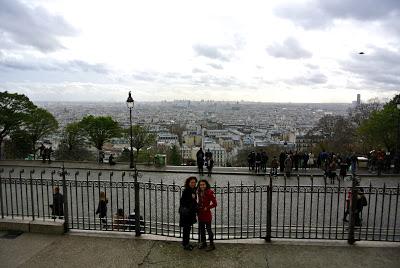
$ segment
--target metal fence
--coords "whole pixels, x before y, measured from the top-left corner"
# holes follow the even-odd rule
[[[267,176],[265,185],[231,185],[219,186],[215,183],[212,187],[217,199],[218,205],[213,211],[212,227],[214,232],[215,239],[231,239],[260,238],[268,240],[277,238],[349,240],[351,243],[355,240],[400,241],[400,222],[398,218],[400,187],[374,186],[370,183],[361,187],[356,187],[354,183],[338,181],[333,184],[314,184],[313,176],[309,177],[309,185],[300,184],[300,178],[272,177]],[[1,218],[25,219],[40,221],[65,221],[65,230],[74,229],[118,231],[125,232],[135,231],[136,222],[139,226],[141,233],[175,237],[181,237],[178,208],[181,194],[183,190],[183,182],[175,184],[154,183],[150,181],[134,183],[129,173],[122,173],[117,179],[111,171],[106,177],[100,171],[93,176],[91,171],[71,174],[74,178],[65,179],[66,170],[48,172],[35,170],[21,170],[16,173],[12,168],[6,172],[0,168],[0,198]],[[349,222],[343,221],[346,209],[346,202],[350,189],[354,193],[362,189],[368,203],[359,214],[361,220],[357,227],[355,205],[349,212]],[[50,205],[54,205],[53,192],[57,186],[63,195],[63,215],[56,215]],[[107,216],[101,220],[96,213],[101,191],[107,196]],[[138,196],[140,211],[140,221],[135,222],[135,187],[138,187]],[[192,238],[198,239],[196,223],[192,232]],[[352,195],[354,199],[350,203],[356,203],[356,195]]]

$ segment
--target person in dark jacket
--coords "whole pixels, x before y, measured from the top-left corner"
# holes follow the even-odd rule
[[[198,184],[198,217],[199,225],[200,239],[199,250],[207,247],[205,231],[207,230],[208,235],[210,242],[209,246],[205,251],[210,251],[216,249],[213,240],[213,234],[211,226],[212,216],[211,210],[217,206],[217,203],[214,192],[211,189],[210,185],[207,180],[200,180]]]
[[[55,187],[54,189],[53,200],[53,204],[49,206],[52,210],[52,215],[54,220],[55,219],[57,215],[58,216],[60,220],[64,215],[63,206],[64,203],[63,196],[59,191],[59,187]]]
[[[185,250],[193,250],[193,246],[189,244],[189,238],[191,229],[194,223],[196,223],[197,203],[196,188],[197,178],[192,176],[187,178],[185,182],[185,187],[182,193],[180,200],[179,215],[180,213],[180,225],[183,229],[183,238],[182,245]]]
[[[103,225],[106,225],[107,222],[105,218],[106,218],[107,214],[107,206],[108,200],[106,197],[105,192],[101,191],[103,192],[100,192],[98,207],[96,211],[96,214],[99,214],[100,221],[101,221]]]
[[[198,169],[199,171],[199,175],[204,175],[203,169],[204,165],[204,158],[205,156],[203,151],[201,147],[197,153],[196,152],[196,157]]]
[[[285,165],[284,161],[285,163],[286,157],[286,153],[282,151],[279,156],[280,172],[283,173],[284,171]]]

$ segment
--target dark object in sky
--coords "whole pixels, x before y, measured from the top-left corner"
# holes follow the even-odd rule
[[[359,52],[358,54],[362,55],[366,54],[364,52]]]

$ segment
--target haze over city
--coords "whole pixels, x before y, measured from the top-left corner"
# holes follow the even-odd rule
[[[0,0],[0,89],[25,94],[34,101],[102,101],[123,102],[131,89],[136,101],[156,101],[182,99],[195,100],[321,103],[351,103],[359,93],[365,101],[371,98],[390,99],[399,90],[400,56],[400,2],[395,0],[374,1],[368,0],[253,1],[249,2],[217,1],[106,1],[44,0],[30,1]]]

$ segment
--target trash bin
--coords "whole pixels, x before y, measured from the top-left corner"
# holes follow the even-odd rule
[[[154,158],[154,162],[156,166],[165,166],[166,164],[166,155],[164,154],[156,154]]]
[[[25,159],[26,160],[33,160],[34,159],[34,155],[33,154],[29,154]]]

